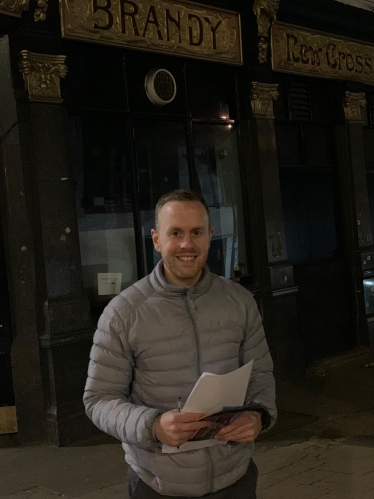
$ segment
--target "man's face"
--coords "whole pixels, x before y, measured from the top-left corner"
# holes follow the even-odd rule
[[[152,229],[152,238],[156,251],[161,253],[164,265],[165,277],[171,282],[186,287],[192,287],[198,282],[207,258],[213,230],[209,228],[208,216],[202,204],[198,202],[170,201],[161,208],[158,218],[158,230]]]

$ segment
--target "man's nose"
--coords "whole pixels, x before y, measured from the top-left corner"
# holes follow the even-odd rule
[[[194,247],[194,243],[192,237],[189,235],[185,235],[183,239],[180,244],[180,247],[186,249],[186,248],[190,248]]]

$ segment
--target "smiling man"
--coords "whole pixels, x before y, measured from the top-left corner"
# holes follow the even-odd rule
[[[185,202],[169,200],[174,198],[171,194],[160,199],[156,207],[156,229],[152,229],[152,238],[156,250],[161,253],[165,278],[170,282],[183,287],[193,287],[199,280],[206,262],[213,230],[210,226],[209,212],[201,202]]]
[[[260,431],[272,425],[276,419],[275,392],[272,365],[259,313],[252,295],[241,286],[227,279],[210,273],[206,264],[212,233],[209,210],[204,200],[191,190],[176,190],[162,197],[157,203],[155,226],[151,233],[154,246],[162,258],[150,275],[123,291],[108,304],[99,321],[92,349],[84,400],[87,414],[99,428],[122,441],[129,467],[129,499],[152,499],[168,497],[202,497],[218,499],[256,499],[257,470],[252,460],[254,442]],[[184,403],[196,381],[204,371],[220,374],[231,372],[253,359],[254,363],[245,401],[246,410],[217,434],[215,444],[196,450],[169,454],[162,451],[162,444],[178,447],[189,440],[199,429],[210,424],[198,420],[203,415],[180,413],[175,409],[180,396]]]

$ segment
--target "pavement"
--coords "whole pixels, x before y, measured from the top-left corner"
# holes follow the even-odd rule
[[[369,353],[364,349],[357,349],[347,354],[316,363],[308,368],[307,377],[301,380],[279,384],[277,389],[280,412],[279,423],[269,432],[263,435],[257,444],[255,459],[259,469],[258,499],[374,499],[374,366],[365,369]],[[96,437],[62,448],[45,445],[19,447],[15,436],[0,436],[0,499],[56,499],[60,497],[88,499],[126,499],[126,466],[120,444],[110,437],[101,434]]]

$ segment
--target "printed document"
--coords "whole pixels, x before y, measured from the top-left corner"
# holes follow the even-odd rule
[[[238,408],[243,406],[253,364],[253,360],[238,369],[226,374],[220,375],[204,372],[196,383],[181,411],[187,413],[202,413],[208,416],[221,411],[227,407],[234,407]],[[220,442],[213,439],[208,440],[187,442],[178,448],[172,446],[162,445],[162,452],[167,453],[174,453],[197,449],[214,445],[224,444],[227,442]]]

